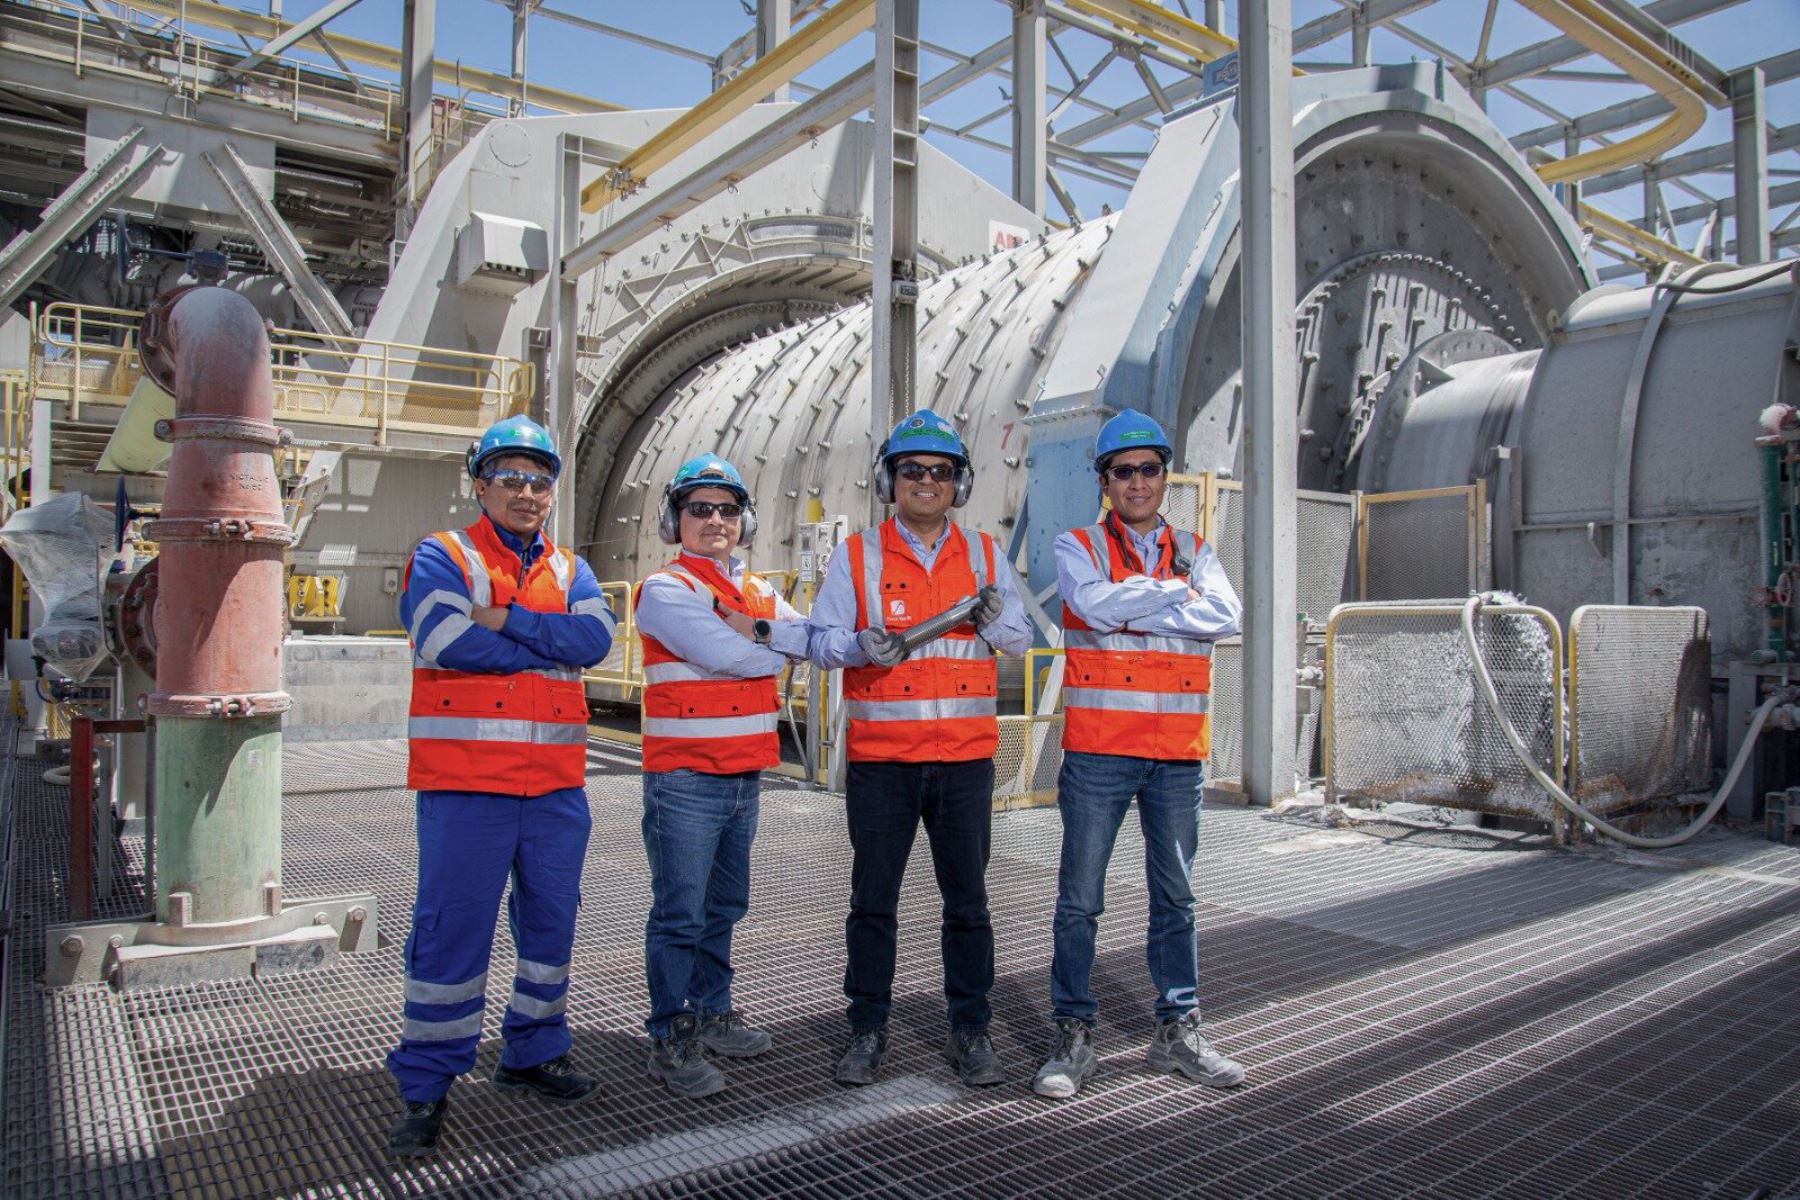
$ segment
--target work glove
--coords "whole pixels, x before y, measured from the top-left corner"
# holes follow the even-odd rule
[[[999,588],[994,584],[988,584],[980,589],[977,595],[978,603],[970,615],[975,626],[979,629],[998,619],[1002,611],[1003,603]]]
[[[906,649],[901,634],[880,628],[870,627],[859,632],[857,639],[860,647],[873,665],[884,667],[890,667],[900,662],[906,655]]]

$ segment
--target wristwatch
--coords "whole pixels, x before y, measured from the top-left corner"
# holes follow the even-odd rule
[[[772,633],[772,626],[770,621],[758,618],[753,622],[753,640],[760,645],[769,645]]]

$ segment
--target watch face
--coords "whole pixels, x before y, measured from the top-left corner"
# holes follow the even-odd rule
[[[754,623],[753,630],[757,640],[766,642],[772,634],[772,627],[769,621],[765,619],[757,619]]]

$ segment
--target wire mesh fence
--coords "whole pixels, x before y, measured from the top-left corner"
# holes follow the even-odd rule
[[[1594,605],[1575,610],[1569,627],[1570,701],[1570,793],[1588,809],[1602,814],[1645,805],[1667,805],[1678,797],[1707,789],[1711,780],[1712,723],[1710,645],[1707,615],[1702,608]]]
[[[1365,602],[1465,596],[1481,589],[1485,554],[1485,487],[1479,482],[1473,486],[1363,495],[1358,536],[1359,598]]]
[[[1554,817],[1554,803],[1516,757],[1478,691],[1473,663],[1462,632],[1460,604],[1344,605],[1333,613],[1326,632],[1325,765],[1327,797],[1358,802],[1411,802],[1545,819]],[[1530,606],[1488,606],[1479,611],[1476,637],[1507,718],[1534,757],[1555,778],[1561,778],[1563,716],[1561,634],[1553,615]]]
[[[1296,495],[1296,565],[1297,611],[1318,622],[1341,602],[1351,597],[1359,499],[1355,496],[1303,491]],[[1218,552],[1227,577],[1242,594],[1244,573],[1244,522],[1246,514],[1241,483],[1219,482],[1214,485],[1213,501],[1204,534]]]

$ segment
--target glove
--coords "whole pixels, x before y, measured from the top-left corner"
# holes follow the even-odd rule
[[[1002,611],[1003,605],[999,589],[996,584],[989,584],[981,588],[977,596],[978,602],[970,615],[975,626],[979,629],[998,619]]]
[[[859,632],[857,638],[859,646],[874,666],[890,667],[900,662],[907,654],[901,634],[879,628],[869,627]]]

